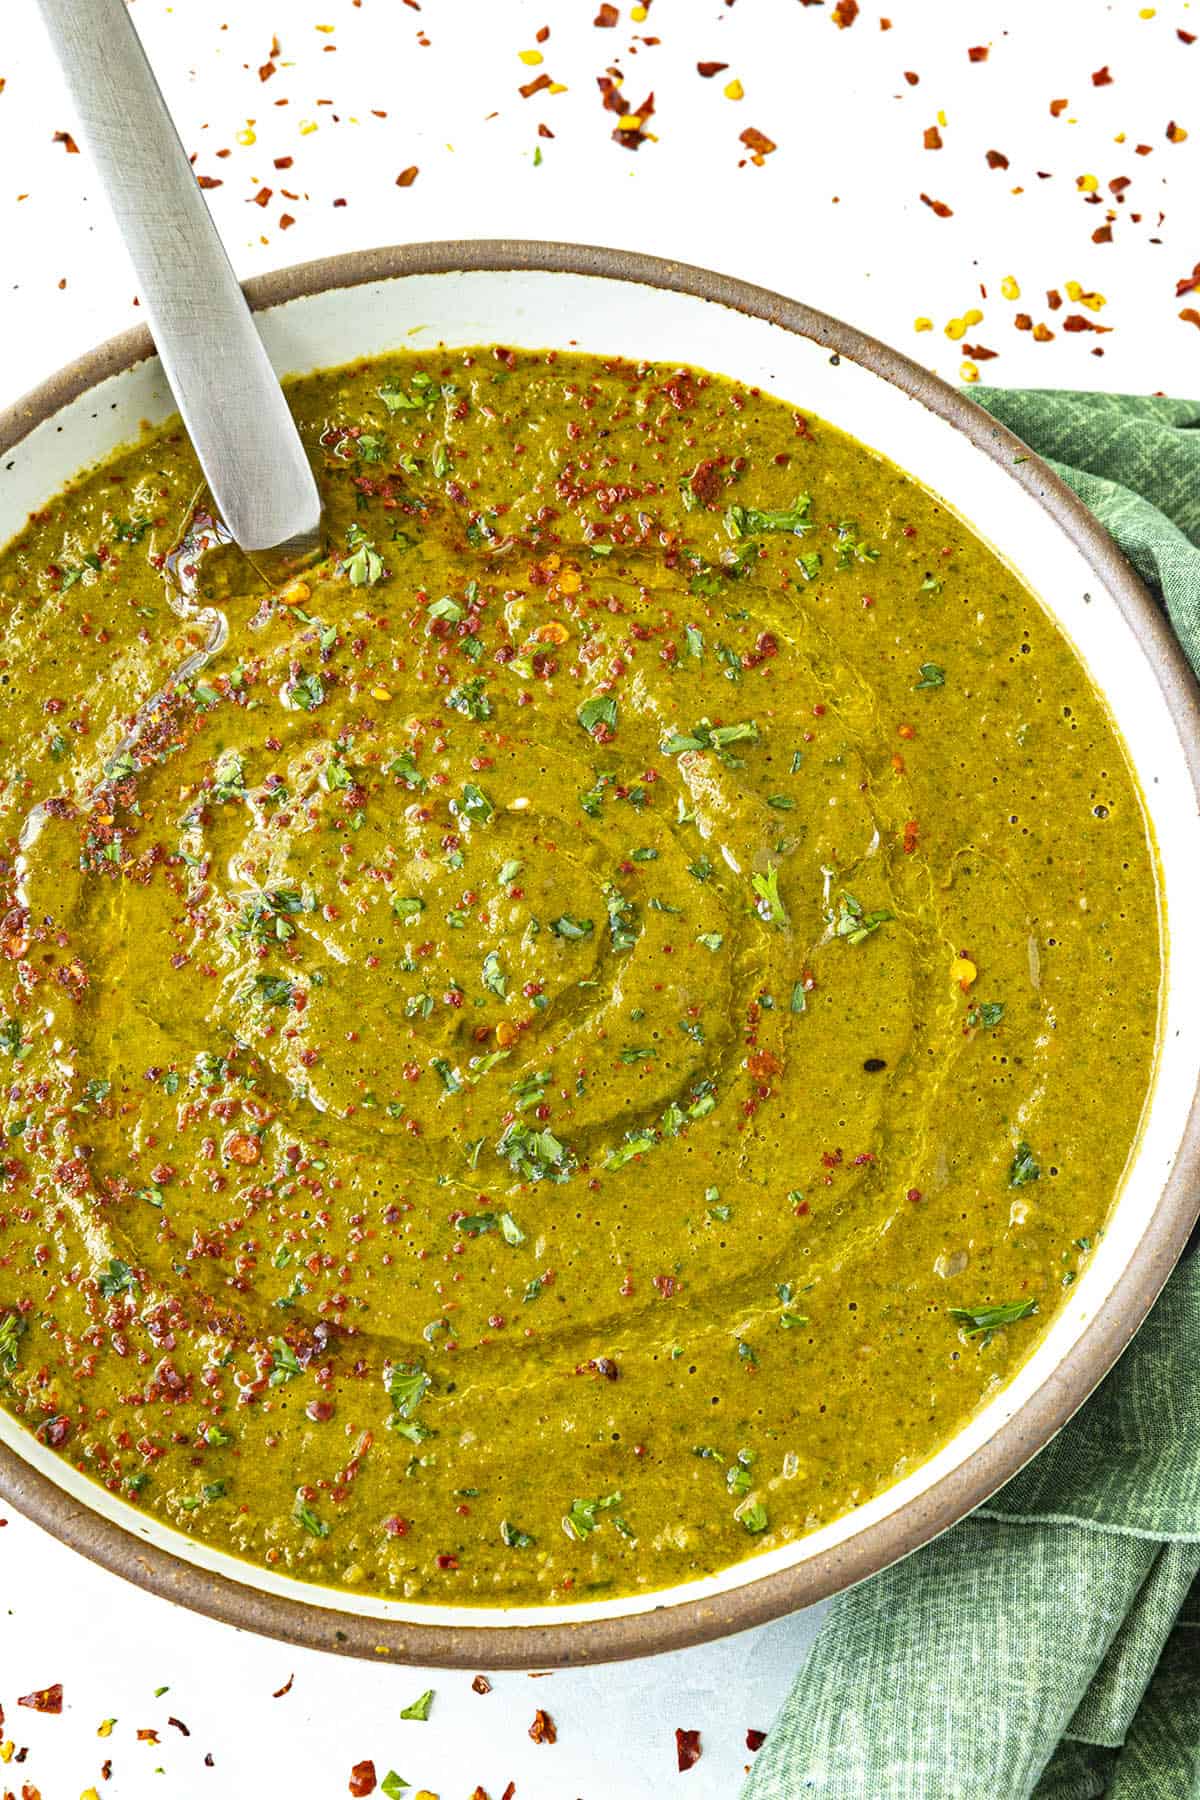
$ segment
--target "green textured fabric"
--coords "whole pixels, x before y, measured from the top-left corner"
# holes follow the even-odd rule
[[[1200,1253],[1184,1260],[1128,1352],[1085,1408],[1031,1465],[967,1520],[893,1569],[840,1597],[754,1763],[741,1800],[1029,1800],[1200,1800]],[[977,389],[975,398],[1048,460],[1096,514],[1159,597],[1192,664],[1200,673],[1200,403],[1175,399]]]

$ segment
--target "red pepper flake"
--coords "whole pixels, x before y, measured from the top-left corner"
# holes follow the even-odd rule
[[[604,0],[593,22],[594,26],[598,28],[614,28],[619,22],[619,13],[617,7]]]
[[[280,230],[285,230],[291,227],[295,222],[294,216],[285,212],[279,216],[278,225]]]
[[[480,1695],[486,1695],[492,1691],[492,1685],[486,1676],[481,1673],[474,1677],[471,1684],[472,1691]]]
[[[987,61],[989,52],[988,46],[978,45],[968,48],[967,54],[970,62],[979,63]]]
[[[919,75],[913,71],[904,71],[904,78],[908,85],[914,87],[919,84]]]
[[[1092,241],[1097,244],[1104,244],[1113,242],[1112,229],[1110,224],[1104,224],[1092,232]]]
[[[984,361],[994,359],[999,353],[982,345],[972,345],[964,342],[962,347],[964,355],[978,361]]]
[[[554,1744],[557,1740],[557,1730],[551,1717],[545,1710],[538,1708],[528,1734],[533,1741],[539,1744],[543,1743]]]
[[[1041,342],[1047,342],[1052,340],[1055,334],[1042,321],[1033,326],[1033,335],[1034,341]]]
[[[291,1691],[294,1681],[294,1671],[288,1678],[284,1685],[280,1689],[273,1691],[272,1697],[277,1698],[284,1697]]]
[[[1091,77],[1092,85],[1098,88],[1112,84],[1112,76],[1107,64],[1092,73]]]
[[[1181,143],[1186,140],[1188,133],[1186,129],[1172,120],[1168,124],[1166,128],[1166,138],[1173,143]]]
[[[699,1729],[686,1729],[676,1728],[675,1733],[678,1768],[680,1772],[685,1772],[693,1767],[701,1758],[701,1734]]]
[[[521,96],[527,99],[552,85],[550,76],[543,72],[526,84],[519,86],[518,91]]]
[[[156,1729],[150,1728],[139,1728],[136,1733],[137,1740],[157,1745],[160,1741],[159,1735]]]
[[[776,143],[756,128],[748,127],[739,134],[740,140],[751,152],[751,160],[756,166],[761,167],[766,157],[776,149]]]
[[[273,76],[276,71],[276,64],[269,60],[259,67],[258,73],[261,82],[265,82]]]
[[[835,24],[838,28],[844,30],[849,28],[854,24],[859,12],[858,0],[837,0],[832,16]]]
[[[61,1714],[63,1703],[63,1688],[61,1683],[55,1683],[43,1689],[34,1691],[18,1699],[18,1705],[44,1714]]]
[[[1104,333],[1111,332],[1112,328],[1101,325],[1080,314],[1073,314],[1067,316],[1062,322],[1062,327],[1065,332],[1072,333],[1092,332],[1097,333]]]
[[[1182,320],[1193,324],[1200,328],[1200,312],[1194,307],[1184,307],[1180,312],[1178,316]]]
[[[397,177],[395,185],[402,188],[412,187],[419,173],[419,166],[413,165],[401,171]]]
[[[934,125],[925,129],[923,135],[924,149],[929,150],[940,150],[943,146],[943,141],[938,127]]]
[[[1050,115],[1055,118],[1059,117],[1069,104],[1069,100],[1064,98],[1052,100],[1049,104]]]
[[[196,177],[198,187],[203,190],[214,189],[224,184],[222,179],[201,174]]]
[[[1058,290],[1052,289],[1047,291],[1047,303],[1050,310],[1056,311],[1060,309],[1063,304],[1062,295]]]
[[[289,155],[274,158],[274,167],[278,170],[285,170],[293,166],[293,157]]]
[[[354,1765],[351,1770],[348,1785],[349,1794],[357,1800],[363,1800],[375,1791],[377,1783],[375,1766],[372,1760],[364,1760]]]
[[[1176,33],[1178,39],[1186,45],[1190,45],[1196,42],[1196,35],[1188,32],[1178,27]]]
[[[507,1785],[501,1797],[501,1800],[515,1800],[516,1791],[515,1782],[510,1781]]]
[[[253,202],[259,206],[264,208],[269,204],[273,191],[270,187],[263,186],[256,194],[253,198]]]
[[[934,199],[922,192],[920,196],[921,201],[931,209],[938,218],[947,218],[953,216],[952,210],[945,202]]]
[[[746,1731],[746,1747],[752,1752],[756,1752],[766,1740],[767,1732],[751,1728]]]
[[[79,154],[79,148],[71,133],[66,131],[56,131],[53,135],[53,142],[62,144],[68,154]]]
[[[697,70],[701,77],[709,79],[729,68],[728,62],[714,61],[697,62]]]
[[[173,1716],[168,1716],[167,1723],[178,1730],[183,1736],[190,1737],[190,1730],[181,1720]]]
[[[986,153],[987,166],[991,169],[1007,169],[1009,165],[1009,158],[1003,153],[994,149],[989,149]]]

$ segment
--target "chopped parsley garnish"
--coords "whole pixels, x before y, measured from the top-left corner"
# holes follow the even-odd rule
[[[98,1287],[101,1295],[105,1298],[110,1298],[133,1289],[136,1285],[132,1270],[128,1264],[117,1258],[111,1258],[108,1263],[107,1269],[98,1276]]]
[[[440,389],[430,376],[420,372],[412,375],[409,392],[403,389],[397,381],[391,379],[376,391],[390,414],[401,411],[422,411],[432,407],[438,398]]]
[[[725,515],[726,530],[732,538],[738,539],[758,534],[779,532],[803,535],[814,526],[810,515],[812,500],[810,495],[800,494],[791,508],[763,510],[731,504]]]
[[[587,937],[593,932],[593,921],[589,919],[578,920],[568,914],[564,914],[550,922],[550,929],[557,936],[565,940],[577,941]]]
[[[917,690],[924,689],[941,688],[945,683],[945,670],[937,664],[930,662],[926,662],[921,665],[919,670],[920,678],[914,685]]]
[[[721,750],[735,742],[757,742],[759,738],[758,724],[752,720],[724,726],[713,726],[707,718],[702,718],[688,734],[673,732],[660,744],[663,754],[680,754],[685,752],[714,749]]]
[[[894,916],[888,909],[880,909],[867,913],[857,899],[844,890],[839,898],[837,910],[833,918],[834,935],[852,946],[860,945],[884,924],[892,920]]]
[[[1019,1187],[1036,1181],[1040,1178],[1041,1170],[1028,1143],[1022,1140],[1018,1144],[1009,1168],[1008,1185],[1013,1188]]]
[[[419,1363],[388,1363],[384,1369],[384,1382],[386,1391],[392,1403],[393,1414],[389,1424],[394,1426],[397,1419],[404,1421],[410,1420],[432,1386],[432,1380]]]
[[[486,794],[474,784],[466,783],[463,787],[463,796],[461,806],[462,813],[475,824],[487,824],[493,816],[495,809],[493,804]]]
[[[376,585],[382,577],[384,572],[383,559],[373,545],[361,537],[343,565],[351,585],[359,587]]]
[[[426,1690],[412,1703],[401,1711],[400,1716],[403,1719],[425,1722],[429,1719],[431,1705],[435,1694],[435,1690]]]
[[[1005,1013],[1004,1003],[981,1003],[971,1007],[967,1015],[968,1026],[992,1029],[1003,1020]]]
[[[566,1181],[575,1166],[573,1156],[567,1147],[549,1129],[536,1129],[519,1120],[508,1125],[496,1144],[497,1153],[507,1159],[510,1169],[528,1181],[547,1180],[559,1183]]]
[[[532,1547],[535,1542],[534,1537],[520,1529],[507,1520],[502,1520],[500,1524],[500,1538],[507,1548],[522,1549]]]
[[[949,1315],[969,1337],[982,1336],[981,1347],[986,1347],[996,1330],[1009,1326],[1035,1314],[1038,1310],[1036,1298],[1030,1298],[974,1308],[949,1308]]]
[[[618,706],[616,698],[612,695],[592,696],[580,705],[577,712],[577,719],[583,730],[591,735],[595,735],[596,726],[604,726],[610,734],[616,728],[618,716]]]
[[[293,1509],[293,1519],[306,1532],[314,1538],[323,1539],[329,1536],[332,1527],[319,1516],[309,1504],[302,1499],[298,1490]]]
[[[573,1498],[568,1512],[562,1519],[563,1529],[569,1537],[581,1542],[599,1528],[601,1521],[596,1514],[615,1508],[623,1499],[623,1493],[619,1490],[610,1495],[589,1499]]]
[[[614,950],[621,951],[632,948],[637,940],[636,916],[633,902],[626,898],[615,885],[610,883],[603,888],[609,923],[611,944]]]
[[[482,980],[483,986],[502,1000],[507,1000],[507,979],[498,954],[493,950],[485,956],[482,967]]]
[[[447,698],[448,706],[475,721],[485,720],[492,715],[492,707],[485,691],[485,680],[483,676],[475,676],[451,691]]]
[[[307,674],[300,672],[286,686],[285,695],[292,705],[306,712],[314,711],[323,704],[326,696],[325,686],[318,673]]]
[[[761,919],[780,927],[789,925],[789,917],[779,892],[779,867],[775,864],[764,873],[756,873],[752,876],[751,885],[756,898],[755,909]]]

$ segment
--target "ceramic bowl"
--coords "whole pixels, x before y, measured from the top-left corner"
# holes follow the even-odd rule
[[[703,1579],[649,1594],[548,1607],[458,1608],[329,1590],[250,1566],[149,1519],[78,1474],[8,1417],[0,1414],[0,1488],[8,1500],[71,1546],[148,1589],[232,1623],[319,1648],[428,1664],[496,1668],[600,1661],[670,1649],[758,1623],[831,1594],[881,1569],[963,1517],[1046,1443],[1098,1383],[1137,1329],[1184,1245],[1195,1216],[1200,1139],[1196,1089],[1200,1057],[1200,935],[1194,929],[1195,876],[1200,867],[1200,714],[1193,680],[1157,608],[1112,542],[1050,470],[966,397],[883,345],[798,303],[715,274],[634,254],[520,241],[414,245],[309,263],[247,285],[274,366],[284,374],[339,364],[395,348],[496,342],[535,349],[556,346],[666,363],[690,362],[761,387],[841,427],[912,474],[996,548],[1068,635],[1106,699],[1137,771],[1161,857],[1167,968],[1157,1073],[1142,1132],[1106,1236],[1059,1314],[1019,1374],[939,1453],[859,1509],[804,1538]],[[72,476],[175,410],[147,333],[136,330],[85,356],[0,417],[0,543]]]

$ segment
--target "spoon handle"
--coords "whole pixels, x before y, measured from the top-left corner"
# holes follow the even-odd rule
[[[123,0],[39,0],[85,139],[130,256],[155,345],[220,515],[235,541],[245,550],[313,548],[320,528],[320,503],[313,475],[279,384]]]

